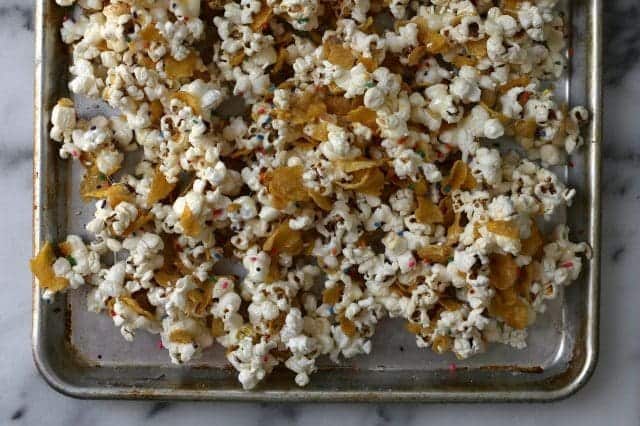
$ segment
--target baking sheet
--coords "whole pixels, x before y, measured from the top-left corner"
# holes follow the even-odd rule
[[[565,214],[575,240],[587,240],[594,249],[594,257],[586,264],[580,279],[569,287],[565,295],[551,303],[548,310],[530,330],[528,349],[520,351],[501,345],[492,345],[485,354],[461,362],[451,354],[443,356],[416,347],[414,338],[393,320],[384,321],[374,337],[372,355],[347,360],[337,366],[326,359],[319,362],[319,370],[306,388],[298,388],[293,381],[293,373],[278,368],[255,391],[243,391],[236,380],[236,372],[227,363],[221,346],[208,349],[204,357],[186,366],[171,366],[167,352],[158,348],[158,337],[140,332],[133,343],[126,343],[109,318],[86,312],[85,295],[82,290],[59,296],[50,304],[40,299],[38,286],[34,283],[33,316],[33,346],[35,362],[47,381],[57,390],[73,396],[91,398],[286,400],[351,400],[360,401],[405,400],[434,401],[552,400],[570,395],[585,383],[595,367],[597,353],[599,266],[600,75],[600,0],[568,1],[561,3],[571,18],[571,62],[567,74],[555,87],[560,99],[572,105],[584,104],[594,115],[585,135],[586,146],[572,158],[574,166],[559,171],[578,192],[575,203]],[[79,168],[57,158],[57,146],[48,140],[49,114],[59,97],[68,96],[67,83],[68,50],[60,41],[58,29],[66,11],[49,1],[38,1],[36,13],[36,84],[34,158],[34,253],[45,240],[60,240],[69,232],[84,234],[83,225],[93,212],[93,205],[81,203],[78,193]],[[81,106],[83,115],[92,115],[101,107],[88,101]]]

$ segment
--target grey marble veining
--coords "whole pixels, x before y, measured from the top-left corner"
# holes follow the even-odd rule
[[[506,405],[336,404],[331,405],[295,404],[248,404],[87,401],[72,400],[53,391],[42,381],[33,364],[30,351],[30,275],[26,266],[31,253],[31,203],[33,14],[31,0],[0,0],[0,170],[0,237],[0,261],[4,268],[0,278],[0,340],[2,344],[0,351],[0,425],[84,425],[101,426],[151,424],[156,425],[194,424],[233,425],[422,425],[426,424],[503,425],[639,425],[640,419],[640,311],[635,305],[640,301],[640,261],[640,229],[638,225],[640,206],[640,59],[640,3],[636,0],[605,1],[606,38],[605,89],[605,133],[603,183],[603,245],[601,358],[595,375],[586,387],[575,396],[563,402],[543,405]]]

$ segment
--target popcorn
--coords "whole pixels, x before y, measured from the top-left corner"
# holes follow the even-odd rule
[[[236,0],[226,3],[209,23],[201,20],[201,1],[185,0],[152,5],[79,0],[79,15],[63,24],[60,35],[73,51],[69,87],[72,94],[102,99],[116,113],[85,119],[77,116],[73,100],[61,99],[52,109],[50,134],[62,158],[78,159],[86,169],[80,194],[95,201],[95,214],[86,226],[91,242],[72,235],[59,245],[46,244],[30,265],[49,299],[58,292],[89,285],[88,310],[108,313],[127,341],[140,329],[159,335],[173,363],[187,363],[215,343],[222,345],[244,389],[253,389],[280,363],[295,373],[296,384],[306,386],[320,356],[334,360],[370,353],[377,323],[387,317],[403,318],[420,346],[466,358],[484,351],[491,341],[525,348],[527,329],[563,287],[578,278],[589,246],[569,241],[565,225],[543,237],[536,222],[549,220],[559,208],[570,204],[576,193],[545,167],[562,164],[584,142],[579,130],[590,118],[584,107],[563,108],[541,82],[558,77],[564,68],[563,19],[552,8],[554,2],[519,2],[508,11],[487,1],[433,1],[435,6],[415,5],[403,0],[373,5],[367,0],[346,0],[338,10],[314,0]],[[399,22],[381,34],[369,27],[382,6]],[[505,136],[516,140],[525,156],[496,148]],[[230,257],[245,269],[240,276],[213,275],[226,269]],[[208,24],[217,32],[212,51],[201,51]],[[132,150],[141,152],[137,166],[129,167]],[[59,5],[72,6],[74,1],[56,0]]]

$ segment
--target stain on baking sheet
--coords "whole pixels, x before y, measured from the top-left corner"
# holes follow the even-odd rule
[[[152,404],[150,409],[147,412],[145,416],[148,420],[155,417],[162,412],[166,411],[171,408],[171,403],[167,402],[158,402],[153,404]]]
[[[7,17],[14,17],[17,15],[21,22],[21,26],[24,30],[29,31],[34,31],[34,24],[33,26],[34,18],[33,11],[31,6],[20,6],[16,5],[14,6],[6,6],[0,7],[0,18]]]
[[[611,257],[613,262],[619,262],[623,256],[626,250],[624,247],[620,247],[616,249],[615,249]]]
[[[26,412],[26,407],[23,406],[14,411],[10,418],[12,421],[16,421],[21,419],[24,415]]]

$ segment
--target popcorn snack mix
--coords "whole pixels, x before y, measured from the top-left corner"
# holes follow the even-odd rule
[[[117,114],[79,119],[71,99],[60,99],[51,114],[51,139],[59,144],[60,157],[77,160],[86,168],[80,194],[96,204],[86,240],[72,234],[58,244],[46,243],[30,265],[47,299],[70,288],[88,288],[88,310],[110,315],[126,340],[132,340],[139,329],[159,335],[173,363],[186,363],[214,344],[223,345],[243,387],[251,390],[280,363],[294,372],[297,385],[306,386],[320,356],[327,355],[334,361],[369,353],[378,322],[387,317],[403,317],[418,346],[466,358],[481,352],[492,342],[525,348],[528,328],[545,309],[545,303],[578,277],[588,245],[569,241],[566,225],[542,233],[555,211],[571,203],[575,193],[545,167],[562,164],[583,142],[579,129],[588,119],[586,108],[558,105],[546,83],[558,78],[565,68],[565,23],[553,0],[210,0],[111,0],[56,0],[61,6],[72,6],[60,32],[72,52],[69,88],[73,94],[105,101]],[[219,265],[234,260],[246,270],[240,277],[217,273]],[[131,171],[122,168],[126,155],[140,159]],[[231,104],[243,102],[236,115],[227,115]],[[517,142],[508,149],[506,136]]]

